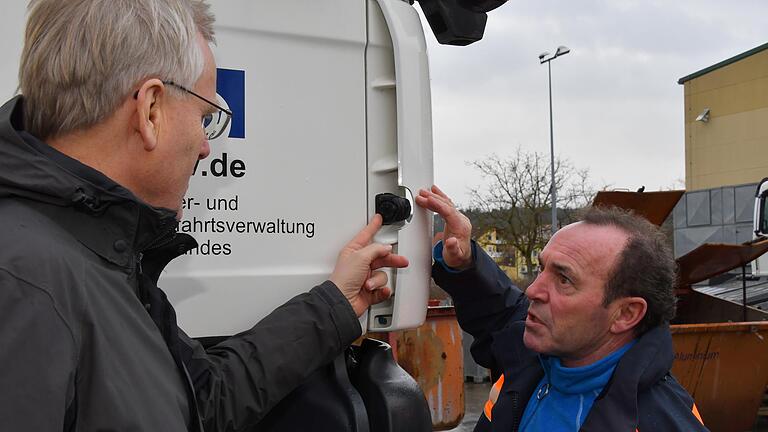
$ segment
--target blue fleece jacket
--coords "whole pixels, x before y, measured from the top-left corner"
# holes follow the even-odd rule
[[[563,366],[559,358],[540,355],[540,358],[545,374],[528,402],[521,421],[520,432],[555,431],[578,431],[586,418],[595,400],[609,380],[618,362],[634,343],[633,341],[595,363],[583,367],[569,368]]]

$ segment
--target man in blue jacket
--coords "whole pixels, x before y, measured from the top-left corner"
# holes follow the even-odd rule
[[[674,354],[669,326],[675,312],[675,263],[662,234],[645,219],[617,209],[590,209],[581,221],[563,228],[552,237],[539,256],[540,267],[538,276],[523,294],[475,242],[471,241],[471,223],[437,187],[419,192],[416,203],[439,214],[447,221],[434,250],[433,279],[453,296],[460,325],[475,338],[471,351],[477,363],[491,369],[498,381],[494,384],[475,431],[666,431],[706,431],[691,397],[670,374]]]

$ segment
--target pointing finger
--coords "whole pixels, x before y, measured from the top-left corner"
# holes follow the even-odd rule
[[[377,213],[370,221],[367,226],[362,229],[348,244],[348,246],[357,246],[357,248],[361,248],[369,244],[382,225],[383,218]]]

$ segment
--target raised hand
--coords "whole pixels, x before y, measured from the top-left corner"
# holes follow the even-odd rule
[[[359,317],[369,306],[385,300],[391,296],[391,289],[386,286],[388,279],[385,272],[378,270],[383,267],[403,268],[408,266],[408,260],[404,257],[392,253],[392,246],[372,242],[373,237],[382,226],[382,217],[377,214],[372,219],[369,224],[358,233],[339,253],[335,267],[330,279],[348,300]]]
[[[419,195],[415,197],[416,204],[439,214],[446,221],[444,232],[435,235],[435,243],[443,239],[443,260],[448,266],[458,269],[464,269],[470,267],[473,261],[470,239],[471,239],[472,227],[471,223],[465,215],[458,211],[449,197],[434,184],[430,190],[419,189]]]

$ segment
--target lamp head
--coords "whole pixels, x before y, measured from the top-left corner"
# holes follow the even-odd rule
[[[559,46],[555,54],[555,57],[559,56],[564,55],[570,52],[570,50],[568,47],[564,46]]]
[[[539,55],[538,57],[540,61],[542,64],[550,54],[549,52],[544,52],[540,54]]]

